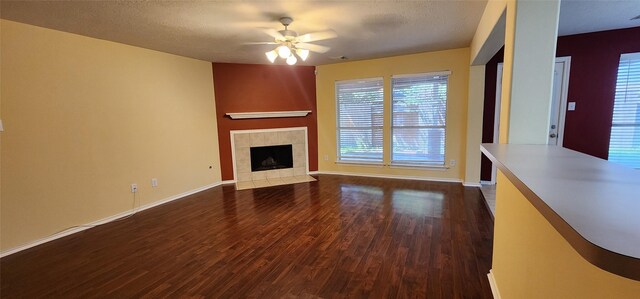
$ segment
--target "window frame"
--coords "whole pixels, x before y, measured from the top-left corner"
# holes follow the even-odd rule
[[[640,170],[640,163],[632,158],[630,163],[623,161],[624,156],[617,156],[617,159],[611,159],[612,155],[612,142],[614,135],[614,128],[632,127],[637,128],[633,131],[640,130],[640,119],[636,119],[636,121],[629,123],[621,122],[623,123],[615,123],[616,109],[616,103],[618,99],[618,89],[620,84],[619,80],[619,74],[622,63],[626,61],[632,61],[635,63],[640,63],[640,52],[631,52],[629,53],[620,53],[619,59],[617,67],[615,88],[614,93],[612,117],[612,121],[610,129],[609,141],[607,155],[608,160],[618,164]],[[630,80],[628,76],[625,82],[625,95],[629,92],[628,88]],[[640,102],[637,106],[636,115],[640,115]],[[624,116],[625,111],[618,112]],[[637,83],[634,79],[631,83]],[[635,166],[633,162],[638,163]],[[640,161],[640,157],[636,160]],[[631,73],[631,70],[627,71]]]
[[[336,113],[335,122],[336,120],[336,163],[350,164],[379,165],[384,165],[384,123],[385,101],[384,102],[385,94],[384,77],[371,77],[369,78],[342,80],[336,80],[334,83],[334,89]],[[340,132],[342,128],[340,125],[340,105],[338,89],[339,84],[355,83],[358,82],[362,83],[375,82],[380,82],[382,87],[382,114],[383,120],[382,125],[363,128],[357,128],[360,129],[364,129],[368,128],[372,130],[375,128],[379,128],[382,133],[382,141],[383,145],[381,158],[379,161],[375,160],[367,160],[365,156],[360,159],[348,158],[342,157],[340,145]]]
[[[447,152],[447,148],[446,144],[447,140],[447,126],[449,95],[449,78],[451,74],[451,71],[438,71],[440,72],[417,73],[411,74],[391,75],[390,86],[390,134],[390,138],[389,142],[390,146],[390,150],[389,157],[391,166],[423,168],[446,168]],[[443,143],[444,148],[443,161],[418,161],[394,160],[394,128],[397,128],[394,124],[394,79],[421,77],[434,77],[437,76],[447,76],[446,80],[447,84],[445,100],[445,124],[436,126],[396,126],[399,128],[433,129],[443,129],[444,138]]]

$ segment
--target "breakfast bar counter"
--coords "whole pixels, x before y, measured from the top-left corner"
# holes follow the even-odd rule
[[[600,296],[622,298],[640,296],[640,171],[560,147],[543,145],[483,144],[481,150],[499,169],[496,195],[497,199],[494,239],[494,258],[490,279],[503,298],[550,297],[596,297]]]

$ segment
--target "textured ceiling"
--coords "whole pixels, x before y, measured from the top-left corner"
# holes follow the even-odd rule
[[[332,29],[339,35],[336,39],[315,42],[332,48],[325,54],[312,53],[305,65],[315,65],[339,62],[335,57],[346,56],[351,60],[355,60],[464,47],[469,45],[486,4],[485,0],[452,1],[444,0],[400,1],[215,1],[1,1],[0,17],[20,22],[176,54],[214,62],[267,63],[264,53],[274,46],[250,45],[245,43],[272,40],[260,28],[283,29],[277,20],[284,15],[295,19],[289,29],[302,33]],[[569,1],[563,1],[561,12],[560,35],[629,27],[640,26],[640,20],[628,21],[640,13],[640,0],[618,1]]]
[[[640,26],[640,19],[630,20],[640,14],[640,0],[626,0],[622,1],[612,0],[562,0],[561,6],[558,35],[567,35],[607,30],[634,27]]]
[[[428,51],[465,47],[469,45],[487,1],[266,1],[29,1],[2,1],[1,18],[157,50],[214,62],[269,63],[263,54],[274,46],[246,45],[247,42],[273,41],[260,28],[284,29],[277,20],[283,16],[290,16],[295,20],[289,28],[301,34],[330,29],[336,30],[338,38],[315,42],[332,48],[325,54],[312,53],[305,64],[314,65],[338,62],[334,57],[345,56],[351,59],[362,59]]]

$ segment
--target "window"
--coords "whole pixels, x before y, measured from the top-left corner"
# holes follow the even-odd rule
[[[337,114],[337,131],[338,161],[382,163],[383,157],[383,78],[378,78],[336,82]]]
[[[640,169],[640,53],[634,53],[621,55],[618,71],[615,95],[612,127],[609,148],[609,160],[635,168]]]
[[[448,79],[449,72],[438,73],[392,76],[392,149],[391,164],[425,165],[445,165],[445,133]]]

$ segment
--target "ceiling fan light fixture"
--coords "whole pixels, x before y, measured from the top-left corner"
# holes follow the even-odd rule
[[[274,50],[270,51],[265,53],[265,54],[268,59],[271,63],[274,63],[276,58],[279,56],[277,52]]]
[[[297,31],[289,30],[288,27],[294,20],[289,17],[280,18],[280,23],[284,26],[284,30],[278,30],[266,28],[262,31],[274,39],[269,42],[250,43],[263,45],[261,44],[277,45],[275,49],[271,51],[265,52],[266,57],[271,63],[275,63],[278,57],[286,61],[287,65],[295,65],[299,60],[306,61],[311,52],[325,53],[331,49],[329,47],[310,43],[312,42],[334,38],[338,35],[332,30],[308,33],[303,35],[298,35]]]
[[[296,55],[291,55],[286,59],[286,63],[289,65],[293,65],[296,64],[297,60],[298,59],[294,56]]]
[[[303,60],[301,61],[306,61],[309,55],[309,50],[305,49],[296,49],[296,54]]]
[[[291,56],[291,50],[288,46],[284,45],[282,45],[277,48],[277,52],[280,57],[284,59]]]

